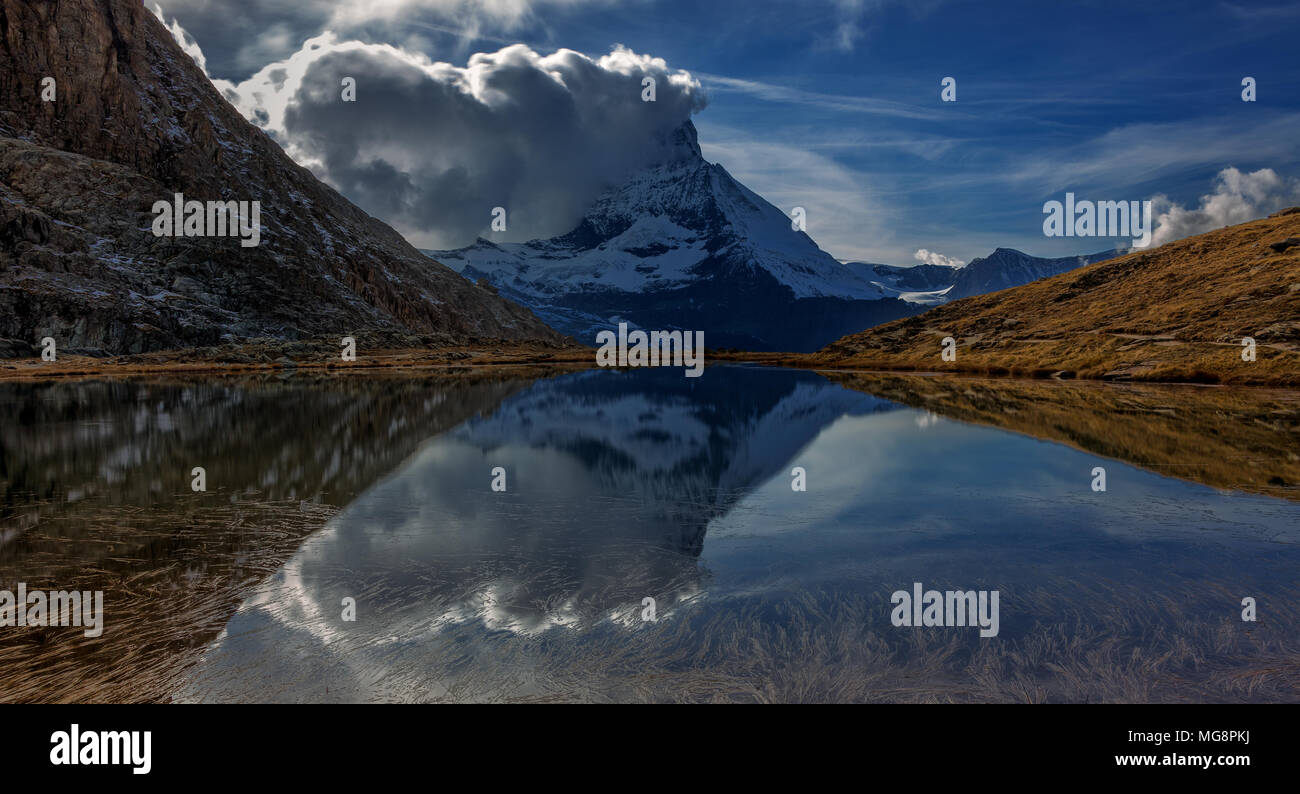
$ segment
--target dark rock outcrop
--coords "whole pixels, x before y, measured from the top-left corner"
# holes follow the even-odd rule
[[[63,349],[99,349],[120,354],[257,337],[301,338],[319,335],[432,335],[451,344],[485,340],[561,343],[561,337],[526,309],[474,285],[413,249],[396,231],[366,214],[291,160],[276,142],[243,118],[222,96],[154,15],[136,0],[0,0],[0,338],[33,341],[52,335]],[[179,192],[187,199],[261,201],[260,245],[242,248],[238,237],[154,237],[152,205]],[[55,78],[55,101],[42,101],[43,79]]]

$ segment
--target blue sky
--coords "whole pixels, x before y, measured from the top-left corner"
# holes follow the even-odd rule
[[[1300,4],[957,2],[892,3],[849,0],[784,3],[755,2],[527,0],[387,0],[369,14],[318,10],[269,17],[237,40],[222,34],[196,0],[161,3],[202,46],[211,76],[239,81],[261,65],[292,54],[307,36],[328,28],[347,38],[391,44],[463,67],[470,55],[520,41],[543,55],[563,46],[598,58],[618,43],[688,72],[703,84],[709,104],[694,116],[704,154],[781,208],[807,207],[809,234],[835,256],[912,265],[920,248],[965,261],[1005,245],[1046,257],[1111,248],[1115,240],[1043,237],[1042,204],[1067,192],[1095,199],[1136,200],[1160,195],[1193,211],[1216,189],[1216,175],[1229,166],[1247,173],[1270,168],[1279,179],[1264,194],[1227,197],[1261,214],[1294,197],[1300,155]],[[940,101],[940,80],[949,75],[957,80],[957,102]],[[1244,76],[1257,79],[1257,102],[1241,101]],[[1204,222],[1212,224],[1221,202],[1209,201]]]

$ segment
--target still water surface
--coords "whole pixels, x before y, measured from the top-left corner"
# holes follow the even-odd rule
[[[3,387],[9,427],[0,450],[6,510],[0,561],[5,583],[54,575],[76,562],[108,572],[108,633],[114,628],[113,603],[134,599],[164,613],[180,602],[188,581],[221,582],[220,614],[173,620],[194,648],[184,660],[144,652],[137,663],[175,668],[154,682],[168,699],[205,701],[470,700],[1296,700],[1300,505],[1287,500],[1208,487],[1004,429],[960,422],[832,383],[814,372],[715,366],[697,380],[673,371],[583,371],[540,379],[323,381],[295,378],[256,384],[136,382]],[[192,521],[234,507],[241,522],[257,501],[282,503],[301,516],[320,507],[320,524],[289,538],[279,559],[242,569],[258,552],[257,531],[216,545],[188,536],[104,550],[90,529],[98,509],[170,511]],[[890,596],[919,582],[927,589],[999,591],[999,634],[983,639],[975,627],[895,627]],[[149,593],[134,593],[128,582],[142,569],[170,571]],[[191,466],[206,466],[209,494],[187,494]],[[1256,599],[1259,621],[1241,620],[1244,597]],[[1092,489],[1097,465],[1106,468],[1106,491]],[[505,469],[505,492],[492,490],[495,467]],[[805,472],[806,491],[792,489],[796,466]],[[85,653],[72,648],[68,675]]]

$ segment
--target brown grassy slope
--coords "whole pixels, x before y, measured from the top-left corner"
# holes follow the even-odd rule
[[[411,345],[395,345],[378,336],[358,336],[355,362],[341,360],[338,338],[317,338],[293,341],[264,339],[213,346],[106,357],[58,354],[56,361],[47,362],[36,356],[0,360],[0,380],[42,380],[215,373],[233,375],[269,371],[360,372],[367,371],[462,370],[485,367],[550,366],[594,366],[594,351],[576,343],[553,345],[545,342],[533,343],[481,340],[477,344],[445,346],[438,338],[410,336]]]
[[[1137,252],[1008,290],[960,300],[919,315],[848,336],[799,362],[803,365],[887,369],[978,372],[992,374],[1045,375],[1062,370],[1076,377],[1300,386],[1300,245],[1284,246],[1287,238],[1300,238],[1300,207],[1267,218],[1173,242],[1152,250]],[[957,340],[957,362],[941,361],[941,340],[950,335]],[[1241,340],[1248,335],[1257,341],[1257,361],[1243,362]]]

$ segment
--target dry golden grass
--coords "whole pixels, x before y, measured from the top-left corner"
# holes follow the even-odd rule
[[[305,537],[321,527],[338,508],[307,502],[245,502],[232,505],[194,494],[171,506],[150,508],[104,505],[75,517],[75,537],[63,536],[65,521],[47,520],[28,532],[26,542],[36,550],[23,559],[22,574],[7,571],[6,580],[20,575],[31,590],[104,590],[104,629],[102,637],[87,639],[79,628],[11,627],[0,638],[0,668],[6,677],[0,693],[1,702],[165,702],[251,589],[281,566]],[[96,545],[101,553],[88,560],[84,548]]]
[[[103,358],[80,355],[60,355],[55,362],[44,362],[38,358],[0,359],[0,380],[35,380],[115,376],[162,375],[252,374],[283,371],[356,372],[440,370],[507,366],[548,365],[594,365],[594,351],[582,346],[507,345],[489,348],[466,347],[358,349],[357,361],[342,361],[337,339],[289,342],[273,340],[211,348],[167,351]]]
[[[790,356],[778,360],[801,366],[1045,376],[1059,372],[1072,377],[1284,386],[1300,386],[1300,245],[1279,250],[1273,245],[1300,235],[1300,208],[1264,219],[1196,236],[1089,266],[1001,292],[964,299],[842,339],[809,356]],[[957,362],[941,361],[941,339],[950,336],[957,341]],[[1241,340],[1248,336],[1257,340],[1257,361],[1243,362]]]

